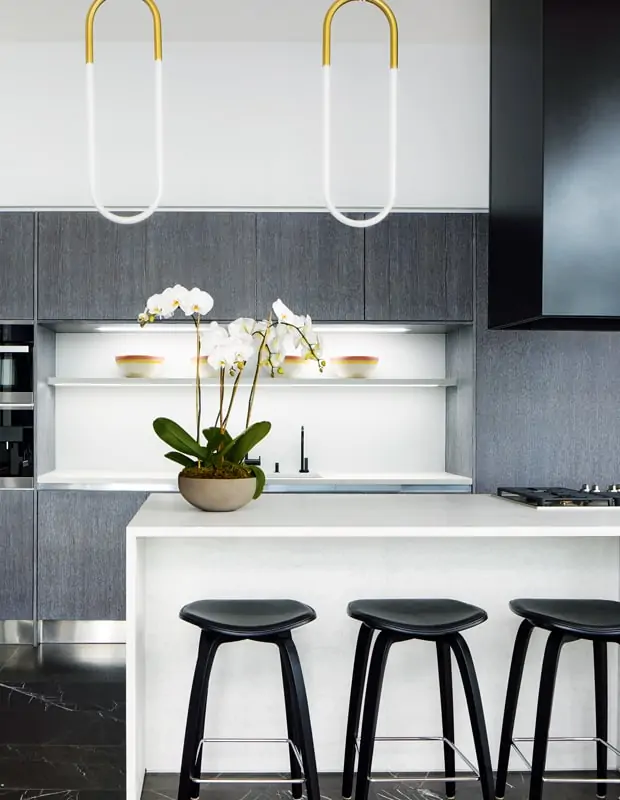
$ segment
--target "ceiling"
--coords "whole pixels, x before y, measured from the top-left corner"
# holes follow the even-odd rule
[[[158,0],[167,41],[320,41],[322,20],[331,0],[202,0]],[[398,18],[402,42],[478,43],[489,41],[489,0],[389,0]],[[28,42],[33,41],[58,42],[83,40],[85,15],[90,5],[89,0],[0,0],[0,41]],[[131,41],[150,38],[151,32],[148,8],[139,0],[108,0],[97,16],[97,38],[114,41]],[[368,3],[356,2],[342,9],[334,22],[334,36],[341,40],[369,42],[386,40],[386,28],[380,12]]]

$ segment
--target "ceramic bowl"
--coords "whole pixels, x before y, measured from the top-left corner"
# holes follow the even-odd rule
[[[153,376],[164,361],[165,358],[147,355],[122,355],[115,358],[116,362],[124,377],[129,378],[149,378]]]
[[[303,377],[307,372],[309,364],[305,358],[300,356],[292,356],[290,355],[285,357],[283,365],[284,375],[285,378],[296,378]]]
[[[363,379],[370,378],[376,369],[379,362],[378,357],[362,356],[347,356],[330,359],[330,364],[339,377],[346,378]]]
[[[208,356],[200,356],[200,374],[201,378],[208,379],[216,377],[218,373],[216,369],[211,366],[208,362]],[[196,358],[195,356],[191,359],[192,375],[195,375]]]

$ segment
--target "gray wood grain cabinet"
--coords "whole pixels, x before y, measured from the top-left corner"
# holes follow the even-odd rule
[[[297,313],[307,313],[314,319],[324,321],[358,321],[364,319],[364,232],[341,224],[325,213],[262,213],[257,215],[258,297],[258,312],[261,317],[267,314],[273,301],[280,298]]]
[[[243,212],[228,213],[210,212],[167,212],[154,215],[147,223],[147,295],[159,292],[167,286],[179,283],[190,288],[196,286],[209,292],[216,302],[211,316],[224,320],[256,315],[256,214]]]
[[[35,231],[35,213],[3,212],[0,215],[0,320],[32,320],[34,316],[34,271],[35,255],[34,251]]]
[[[365,257],[366,319],[370,321],[449,321],[470,322],[473,318],[473,287],[474,215],[459,213],[400,213],[391,215],[385,222],[366,230]]]
[[[0,620],[33,620],[34,557],[34,492],[26,490],[0,490]]]
[[[121,620],[125,618],[125,528],[147,497],[143,492],[40,491],[38,501],[38,618],[45,620]]]
[[[38,268],[38,315],[41,320],[134,320],[144,308],[147,284],[145,271],[146,225],[123,226],[110,222],[94,212],[46,212],[39,215]]]

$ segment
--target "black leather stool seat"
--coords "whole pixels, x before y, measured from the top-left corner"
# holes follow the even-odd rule
[[[181,609],[180,618],[205,630],[237,638],[258,638],[288,631],[306,624],[316,619],[316,612],[309,606],[297,601],[284,599],[233,600],[204,600],[192,602]]]
[[[608,600],[590,599],[515,599],[510,602],[510,608],[516,614],[528,620],[534,625],[550,630],[559,630],[579,636],[611,638],[620,637],[620,602]]]
[[[376,630],[384,630],[413,636],[430,637],[450,635],[475,626],[487,620],[487,614],[483,609],[460,601],[448,599],[428,599],[364,599],[350,602],[347,609],[349,616]]]

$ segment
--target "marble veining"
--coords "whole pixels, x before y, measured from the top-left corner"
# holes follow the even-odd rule
[[[101,657],[108,652],[101,645],[87,646],[44,646],[38,653],[30,648],[0,647],[0,800],[125,800],[125,748],[124,743],[125,697],[124,668],[117,649],[110,659]],[[443,800],[442,783],[426,783],[429,773],[412,782],[372,784],[370,800]],[[202,800],[292,800],[291,792],[281,784],[225,785],[203,789]],[[176,800],[178,776],[174,774],[148,774],[141,800]],[[545,787],[545,800],[592,800],[592,786],[550,784]],[[340,775],[320,775],[321,800],[341,800]],[[527,800],[527,775],[514,773],[506,800]],[[458,800],[479,800],[480,792],[476,782],[457,787]]]

